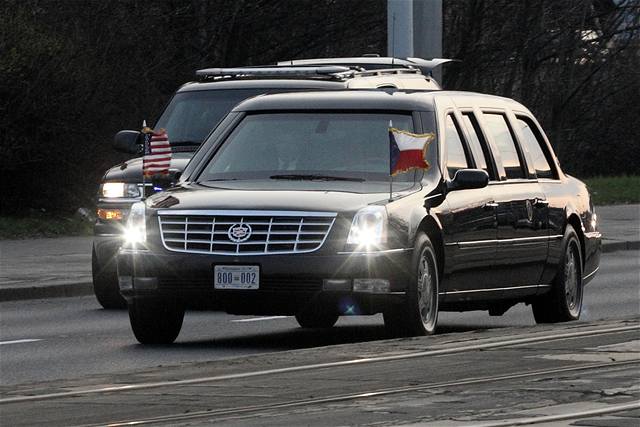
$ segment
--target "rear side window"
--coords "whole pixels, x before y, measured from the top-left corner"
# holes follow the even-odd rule
[[[458,128],[452,116],[453,115],[447,115],[445,122],[445,142],[447,149],[447,168],[450,178],[453,178],[458,169],[468,168],[468,163],[461,136]]]
[[[524,178],[525,176],[520,157],[516,145],[509,128],[504,115],[492,113],[483,113],[487,127],[488,132],[492,135],[498,150],[499,150],[507,179],[513,179]]]
[[[479,127],[475,118],[471,113],[463,113],[462,117],[470,139],[469,142],[473,156],[476,161],[477,167],[486,171],[490,175],[492,174],[489,171],[486,158],[486,143],[480,141],[481,135]]]
[[[549,178],[553,179],[554,175],[547,157],[543,148],[543,144],[545,144],[535,126],[530,119],[523,117],[518,117],[517,122],[521,129],[525,140],[523,142],[531,155],[531,159],[538,178]]]

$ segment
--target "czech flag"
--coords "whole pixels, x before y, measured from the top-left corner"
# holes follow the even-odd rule
[[[389,127],[390,151],[390,175],[393,176],[400,173],[415,169],[428,169],[429,165],[425,159],[427,149],[429,145],[435,138],[435,134],[431,133],[425,134],[415,134],[394,128]]]

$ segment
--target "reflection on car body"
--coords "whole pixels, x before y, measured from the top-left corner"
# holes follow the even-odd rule
[[[302,327],[331,327],[341,315],[383,313],[386,326],[397,335],[434,333],[439,311],[488,310],[491,315],[500,315],[519,302],[531,304],[537,322],[557,322],[577,319],[581,312],[583,287],[597,272],[601,244],[594,211],[585,184],[563,173],[541,128],[531,113],[519,103],[505,98],[461,92],[414,92],[370,90],[263,95],[241,103],[216,128],[186,168],[178,186],[133,205],[127,228],[132,237],[117,256],[120,290],[129,303],[130,325],[141,343],[173,342],[180,331],[185,308],[196,306],[237,314],[294,315]],[[434,133],[436,137],[426,150],[425,158],[430,168],[403,173],[389,180],[389,121],[397,128],[418,134]]]

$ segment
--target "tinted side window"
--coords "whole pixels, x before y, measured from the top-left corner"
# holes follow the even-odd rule
[[[469,143],[477,167],[486,171],[490,176],[491,174],[488,168],[485,149],[486,145],[483,140],[481,144],[480,138],[482,138],[479,127],[475,118],[471,113],[463,113],[462,117],[470,138]]]
[[[507,178],[510,179],[524,178],[525,176],[518,152],[504,115],[500,114],[483,113],[488,128],[488,132],[492,134],[497,147],[500,153]]]
[[[460,169],[468,168],[468,164],[461,137],[452,115],[447,115],[445,123],[445,142],[447,149],[447,168],[450,178],[454,177],[456,171]]]
[[[554,178],[554,176],[545,152],[542,147],[544,142],[538,133],[534,131],[534,124],[529,119],[522,117],[518,117],[517,123],[521,128],[524,138],[523,142],[526,146],[531,155],[532,161],[538,178]]]

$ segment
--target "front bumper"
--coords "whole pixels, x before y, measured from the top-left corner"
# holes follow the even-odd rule
[[[293,315],[309,304],[320,304],[336,309],[342,314],[371,314],[383,311],[390,305],[400,304],[403,300],[406,283],[408,284],[412,250],[395,250],[364,254],[360,253],[325,255],[303,254],[252,256],[241,257],[174,253],[121,249],[117,255],[118,273],[121,293],[127,299],[167,297],[180,299],[187,307],[221,310],[236,314],[273,315]],[[217,265],[257,265],[260,269],[260,287],[256,290],[226,290],[214,289],[213,266]],[[389,290],[372,292],[353,291],[353,279],[387,279],[390,285]]]

